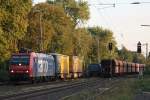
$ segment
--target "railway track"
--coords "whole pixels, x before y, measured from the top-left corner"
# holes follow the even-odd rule
[[[24,92],[33,91],[39,89],[45,88],[49,87],[47,88],[55,86],[55,88],[58,84],[58,86],[72,83],[75,82],[73,83],[77,82],[86,80],[84,78],[82,78],[84,79],[80,79],[66,80],[59,80],[47,82],[32,84],[30,84],[26,82],[22,83],[22,82],[16,85],[10,84],[11,83],[7,84],[0,85],[0,96],[6,95],[9,94],[7,95],[11,94],[15,94],[13,93],[18,94]]]
[[[89,79],[85,79],[77,81],[67,82],[65,84],[61,84],[61,83],[57,85],[58,84],[43,85],[36,87],[30,87],[23,90],[29,90],[27,91],[23,91],[19,93],[17,93],[6,95],[0,96],[0,100],[62,100],[67,97],[81,92],[82,91],[86,90],[91,91],[95,90],[98,92],[94,96],[89,98],[88,100],[94,100],[90,98],[94,98],[98,95],[99,95],[103,94],[106,91],[108,91],[115,87],[117,83],[118,82],[125,78],[114,78],[111,80],[110,80],[106,78],[93,78]]]
[[[96,83],[97,81],[97,79],[88,79],[86,80],[82,80],[75,82],[74,81],[66,84],[61,85],[57,85],[53,87],[49,86],[51,85],[47,85],[36,87],[34,87],[30,88],[30,87],[27,89],[25,89],[29,91],[25,91],[25,90],[21,92],[20,92],[16,93],[18,92],[12,94],[2,95],[0,96],[0,100],[21,100],[19,99],[26,100],[28,98],[37,96],[41,95],[50,94],[61,91],[68,89],[73,89],[74,87],[78,87],[87,86],[89,84]],[[99,82],[101,81],[100,79]],[[55,85],[54,83],[53,85]]]

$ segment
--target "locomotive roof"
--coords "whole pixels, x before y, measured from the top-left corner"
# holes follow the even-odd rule
[[[48,53],[51,55],[59,55],[63,56],[67,56],[69,55],[65,55],[57,53]]]

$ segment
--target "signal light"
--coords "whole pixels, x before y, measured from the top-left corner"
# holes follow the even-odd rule
[[[111,43],[108,44],[108,49],[111,51],[113,48],[113,44]]]
[[[138,42],[137,47],[137,53],[141,53],[142,49],[141,51],[141,44],[142,43]]]

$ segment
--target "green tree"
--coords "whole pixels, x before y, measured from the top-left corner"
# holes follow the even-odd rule
[[[87,29],[83,28],[80,28],[76,29],[74,34],[73,35],[73,46],[74,44],[73,48],[74,46],[74,51],[75,55],[86,57],[87,57],[88,54],[90,50],[90,46],[92,45],[92,38],[89,33]]]
[[[128,50],[126,47],[122,47],[122,49],[120,50],[118,50],[118,59],[123,60],[130,62],[141,63],[145,63],[145,56],[144,58],[143,54],[140,54],[136,52]]]
[[[111,58],[116,57],[116,51],[115,53],[116,43],[113,36],[113,32],[107,29],[104,29],[100,27],[93,27],[88,29],[90,33],[93,38],[93,40],[91,50],[92,51],[90,55],[90,57],[93,63],[94,61],[95,63],[102,59],[106,59],[111,57],[113,57]],[[110,42],[113,43],[113,50],[112,50],[110,55],[110,51],[108,49],[108,45]]]
[[[42,39],[42,47],[44,51],[49,51],[47,52],[54,51],[60,53],[64,52],[64,50],[69,49],[66,45],[70,43],[70,42],[67,43],[68,40],[69,42],[69,37],[71,33],[73,25],[70,17],[66,15],[66,14],[61,6],[49,4],[47,3],[42,3],[34,6],[29,14],[29,24],[28,31],[25,38],[27,43],[26,46],[26,47],[30,48],[35,51],[39,51],[39,47],[40,49],[41,47],[40,43]],[[42,32],[42,38],[41,35],[41,30]]]
[[[81,2],[74,0],[54,0],[54,2],[51,1],[53,0],[47,0],[48,3],[51,3],[56,4],[63,7],[65,11],[67,14],[68,15],[70,16],[74,23],[74,26],[77,26],[78,24],[78,23],[87,21],[89,18],[89,10],[88,3],[85,1]]]
[[[121,50],[118,51],[119,59],[131,62],[133,61],[133,53],[131,51],[127,50],[127,48],[123,46]]]
[[[27,32],[28,20],[27,15],[30,10],[32,5],[32,1],[30,0],[1,0],[0,3],[0,38],[1,44],[0,42],[1,49],[0,51],[1,59],[8,58],[12,52],[16,51],[18,48],[17,49],[18,40],[20,40],[24,37],[26,30]]]

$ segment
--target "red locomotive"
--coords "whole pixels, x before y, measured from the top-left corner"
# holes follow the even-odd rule
[[[10,69],[9,67],[10,73],[10,79],[14,81],[15,79],[15,81],[26,80],[31,80],[32,82],[36,80],[42,80],[40,79],[44,80],[49,79],[55,76],[55,67],[54,58],[50,55],[45,54],[41,53],[29,52],[31,53],[17,53],[12,55],[10,62]]]

